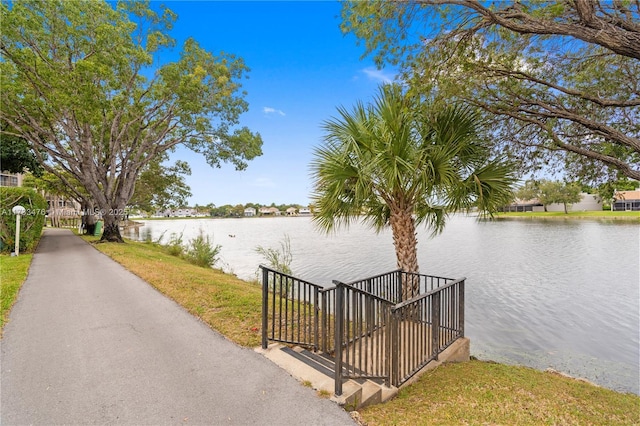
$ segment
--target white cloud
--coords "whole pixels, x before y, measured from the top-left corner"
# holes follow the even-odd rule
[[[270,107],[263,107],[263,112],[268,115],[271,114],[277,114],[281,116],[285,116],[286,114],[281,110]]]
[[[384,72],[384,70],[380,70],[374,67],[369,67],[362,70],[362,71],[370,80],[374,80],[379,81],[383,83],[389,83],[393,82],[395,76],[391,74]]]

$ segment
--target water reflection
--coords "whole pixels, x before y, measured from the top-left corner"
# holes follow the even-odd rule
[[[426,230],[419,230],[419,262],[423,273],[452,277],[467,277],[467,316],[466,333],[471,338],[473,354],[479,358],[528,365],[539,369],[552,368],[619,390],[640,393],[639,377],[640,253],[640,227],[635,224],[593,221],[538,220],[479,222],[469,216],[453,217],[442,234],[432,239]],[[333,279],[348,281],[396,269],[395,255],[390,232],[376,233],[359,224],[332,235],[325,235],[316,230],[309,218],[247,218],[239,219],[147,221],[145,227],[153,240],[165,232],[165,243],[171,233],[182,233],[186,242],[202,229],[222,245],[221,257],[225,269],[244,279],[254,279],[258,265],[264,260],[254,251],[258,245],[277,248],[286,233],[290,237],[294,274],[321,285],[329,285]]]

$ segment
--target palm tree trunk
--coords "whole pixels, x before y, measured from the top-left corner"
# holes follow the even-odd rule
[[[419,269],[417,257],[417,240],[415,228],[415,223],[412,214],[411,209],[399,209],[391,212],[390,223],[392,229],[394,246],[396,253],[398,267],[406,272],[415,273],[419,273]],[[419,279],[409,279],[403,282],[403,292],[402,299],[407,300],[419,293]]]

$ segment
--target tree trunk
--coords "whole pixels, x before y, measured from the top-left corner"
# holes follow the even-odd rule
[[[397,263],[398,268],[410,273],[419,273],[419,267],[417,257],[417,240],[415,228],[415,223],[411,213],[411,209],[391,211],[390,222],[393,235],[393,240],[396,253]],[[407,300],[413,297],[419,293],[419,279],[408,279],[403,282],[402,299]]]
[[[119,227],[120,217],[119,215],[109,214],[111,212],[107,211],[107,212],[103,214],[103,219],[104,223],[103,228],[103,232],[100,242],[112,242],[125,243],[120,233]]]

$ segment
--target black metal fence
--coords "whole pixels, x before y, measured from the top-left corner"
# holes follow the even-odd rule
[[[320,334],[320,320],[319,303],[322,287],[280,272],[261,266],[262,272],[262,345],[265,349],[269,340],[308,347],[318,351]]]
[[[262,266],[263,277],[262,345],[265,349],[269,341],[300,345],[332,355],[335,360],[335,393],[341,395],[343,379],[354,378],[383,379],[387,385],[400,386],[457,339],[464,336],[464,278],[456,280],[448,278],[410,273],[398,270],[349,283],[334,282],[335,287],[325,288]],[[407,285],[412,286],[414,297],[402,302],[403,288]]]

